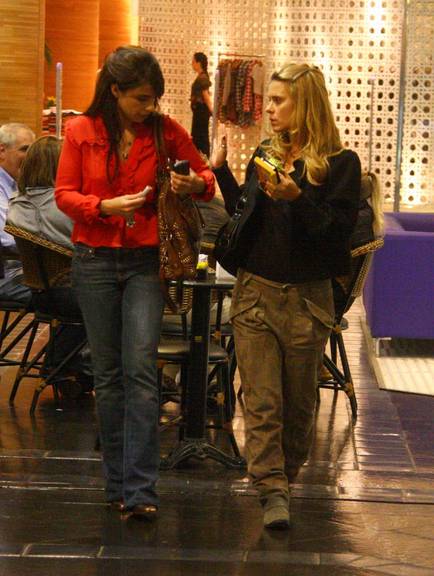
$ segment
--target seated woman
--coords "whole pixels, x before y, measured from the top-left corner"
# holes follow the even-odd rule
[[[54,186],[62,142],[54,136],[45,136],[36,140],[29,148],[22,166],[18,183],[19,193],[10,203],[8,213],[8,224],[15,226],[72,250],[71,234],[72,230],[72,221],[57,208],[54,197]],[[50,293],[33,291],[32,301],[36,310],[50,314],[55,313],[71,318],[81,319],[80,309],[71,288],[70,273],[67,273],[57,285],[51,288]],[[86,336],[83,324],[76,326],[66,326],[57,336],[52,358],[46,359],[47,365],[55,366]],[[62,374],[59,378],[65,378],[73,373],[86,389],[91,386],[91,374],[89,353],[85,348],[76,360],[72,360],[67,369],[67,374]]]

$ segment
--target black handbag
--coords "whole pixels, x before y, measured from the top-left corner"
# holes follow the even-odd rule
[[[227,271],[232,275],[236,276],[238,268],[242,267],[248,255],[251,244],[251,232],[254,228],[256,219],[254,213],[263,192],[258,184],[256,176],[252,176],[238,200],[233,214],[227,223],[220,228],[215,243],[213,254],[217,262]]]

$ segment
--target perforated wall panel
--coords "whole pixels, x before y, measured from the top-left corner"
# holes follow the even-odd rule
[[[406,60],[402,159],[401,166],[401,206],[434,211],[434,0],[411,1],[408,6],[407,25]]]
[[[214,90],[214,76],[220,54],[227,52],[241,52],[256,55],[265,55],[268,42],[268,0],[249,0],[233,2],[232,0],[213,0],[206,2],[199,0],[160,0],[153,3],[142,1],[140,5],[140,24],[139,37],[141,45],[154,52],[159,59],[166,79],[167,87],[162,104],[163,110],[176,117],[186,129],[191,130],[191,116],[189,100],[191,84],[195,77],[191,65],[193,53],[203,51],[208,57],[209,63],[208,68]],[[230,146],[229,161],[237,177],[241,179],[248,159],[260,139],[261,126],[248,128],[244,130],[229,125],[227,129]]]
[[[217,0],[161,0],[152,3],[142,0],[139,5],[140,43],[156,54],[162,65],[168,86],[162,107],[189,129],[191,121],[189,102],[190,87],[195,75],[191,68],[193,52],[202,51],[208,55],[210,76],[214,75],[220,52],[230,52],[264,56],[267,76],[287,60],[306,61],[320,66],[326,77],[339,128],[345,145],[357,151],[365,168],[369,167],[379,175],[387,208],[392,208],[395,185],[397,147],[401,142],[398,124],[400,108],[400,70],[404,17],[404,0]],[[430,0],[409,3],[407,18],[407,70],[403,112],[401,195],[401,209],[434,209],[433,172],[433,74],[434,2]],[[241,129],[230,126],[228,130],[231,154],[229,160],[238,178],[242,178],[246,162],[260,139],[268,133],[265,117],[262,126]]]

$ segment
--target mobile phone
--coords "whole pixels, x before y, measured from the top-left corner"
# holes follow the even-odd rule
[[[185,175],[189,175],[190,169],[189,161],[187,160],[180,160],[176,162],[175,162],[173,166],[173,171],[177,173],[178,174]]]
[[[278,169],[270,162],[263,158],[256,156],[254,160],[258,176],[258,179],[261,184],[265,184],[268,180],[269,181],[274,184],[279,184],[280,180]]]

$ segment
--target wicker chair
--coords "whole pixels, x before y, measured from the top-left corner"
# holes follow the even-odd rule
[[[20,383],[24,378],[36,378],[41,381],[34,391],[30,412],[34,412],[40,395],[44,388],[52,384],[56,402],[60,402],[55,378],[61,374],[62,370],[82,349],[86,344],[86,339],[79,342],[62,360],[55,368],[47,367],[47,359],[51,357],[56,335],[67,326],[83,326],[81,318],[73,317],[67,314],[42,311],[38,310],[35,305],[35,314],[30,338],[19,367],[9,400],[12,405]],[[8,225],[4,229],[14,236],[23,263],[24,283],[35,293],[49,293],[52,288],[64,284],[70,273],[72,251],[59,245],[17,227]],[[49,326],[49,335],[48,342],[30,359],[32,344],[40,324],[45,324]]]
[[[345,328],[344,315],[350,309],[356,298],[361,295],[372,260],[374,252],[383,246],[384,242],[382,237],[352,250],[351,254],[353,262],[353,272],[344,281],[346,300],[341,309],[336,311],[335,321],[330,338],[330,355],[324,354],[324,364],[330,374],[330,378],[319,381],[318,388],[332,389],[336,392],[342,390],[349,398],[353,420],[357,418],[357,401],[342,332]],[[320,400],[319,389],[318,390],[318,400]],[[337,366],[339,361],[341,367]]]

